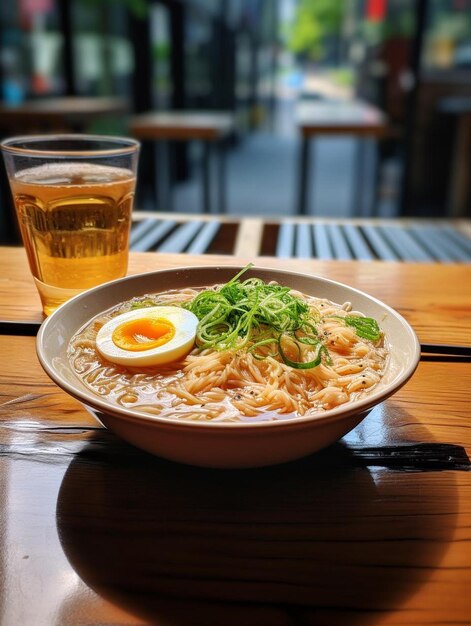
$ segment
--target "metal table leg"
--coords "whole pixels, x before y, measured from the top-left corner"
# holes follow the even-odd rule
[[[302,137],[301,144],[299,166],[299,178],[298,201],[298,214],[303,215],[308,215],[308,175],[310,167],[310,149],[309,139],[305,137]]]
[[[211,213],[211,198],[210,175],[210,143],[204,140],[203,145],[202,172],[202,197],[203,211],[207,214]]]
[[[218,211],[221,213],[227,213],[227,194],[226,159],[227,155],[226,148],[226,143],[224,139],[221,139],[218,143],[218,182],[219,200],[219,204]]]
[[[353,174],[352,197],[352,215],[357,216],[364,215],[364,194],[365,174],[366,140],[359,136],[356,140]]]

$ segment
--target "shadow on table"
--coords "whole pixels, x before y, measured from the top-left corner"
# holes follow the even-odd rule
[[[457,498],[451,477],[446,503],[437,500],[430,474],[361,468],[351,450],[340,444],[298,462],[256,470],[205,470],[164,461],[139,452],[116,439],[110,432],[99,431],[96,437],[70,464],[60,489],[57,508],[57,524],[62,546],[73,568],[87,585],[107,600],[149,622],[187,626],[283,624],[363,624],[399,607],[426,579],[443,554],[455,526],[453,515],[444,525],[438,512],[456,512]],[[70,606],[63,605],[64,624]]]

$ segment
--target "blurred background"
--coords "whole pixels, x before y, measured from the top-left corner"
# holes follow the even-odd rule
[[[0,132],[3,137],[30,132],[74,131],[137,136],[143,141],[136,206],[139,210],[194,214],[226,212],[235,216],[261,216],[268,219],[304,214],[323,217],[425,217],[462,218],[470,215],[471,141],[471,0],[18,0],[0,3]],[[0,240],[9,243],[16,238],[7,181],[1,174]]]

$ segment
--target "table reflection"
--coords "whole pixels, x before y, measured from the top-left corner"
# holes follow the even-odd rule
[[[339,443],[323,452],[294,463],[256,470],[213,471],[166,462],[142,453],[111,437],[104,446],[99,434],[72,461],[64,477],[59,493],[56,518],[61,544],[73,568],[89,587],[119,608],[154,623],[221,625],[250,624],[332,623],[341,624],[365,623],[365,613],[357,618],[356,611],[370,609],[372,600],[385,611],[395,610],[422,584],[439,561],[453,532],[457,506],[455,487],[448,490],[446,510],[453,512],[446,525],[438,524],[437,501],[426,473],[414,473],[413,484],[408,473],[361,467],[353,451]],[[71,612],[70,597],[58,622],[65,624]]]

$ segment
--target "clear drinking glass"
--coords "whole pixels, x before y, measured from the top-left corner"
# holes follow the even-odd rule
[[[139,143],[127,138],[87,135],[16,136],[5,140],[0,144],[2,150],[23,241],[31,269],[46,316],[66,300],[84,290],[104,282],[125,276],[127,270],[129,235],[136,180]]]

